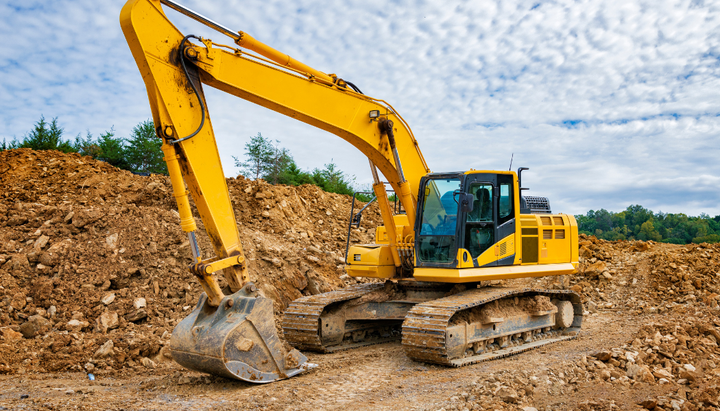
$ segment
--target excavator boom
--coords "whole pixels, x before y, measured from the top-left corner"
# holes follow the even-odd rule
[[[205,84],[332,133],[349,142],[369,158],[374,175],[377,167],[397,193],[408,216],[414,216],[420,179],[429,171],[410,129],[390,105],[352,90],[346,82],[334,75],[325,74],[259,42],[246,33],[232,31],[170,0],[129,0],[123,8],[120,19],[122,29],[144,80],[158,137],[163,139],[163,148],[181,220],[181,227],[188,235],[195,260],[190,270],[196,275],[205,292],[194,312],[175,328],[171,345],[174,358],[185,367],[257,382],[265,382],[293,375],[307,368],[305,357],[296,350],[284,349],[274,330],[272,307],[251,283],[203,91]],[[217,44],[208,39],[181,33],[168,19],[161,5],[169,7],[231,38],[240,49]],[[203,259],[195,238],[196,225],[191,212],[188,194],[192,197],[213,245],[215,257]],[[233,295],[227,296],[223,293],[213,274],[221,270]],[[391,249],[397,267],[402,264],[394,240]],[[395,228],[391,213],[382,213],[387,227]],[[376,193],[384,192],[384,184],[376,178]],[[387,195],[383,195],[379,202],[388,209]]]

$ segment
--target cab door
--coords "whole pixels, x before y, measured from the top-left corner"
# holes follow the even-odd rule
[[[468,174],[464,183],[465,192],[472,194],[473,202],[473,209],[462,214],[463,222],[461,231],[461,247],[469,252],[476,266],[478,266],[477,258],[481,255],[486,254],[480,261],[481,266],[491,266],[496,265],[497,259],[488,259],[487,251],[494,246],[497,236],[497,176],[493,174],[477,173],[479,174]]]
[[[513,174],[500,174],[478,173],[466,175],[464,185],[465,191],[473,195],[473,210],[465,213],[461,216],[463,223],[461,233],[462,238],[461,247],[467,249],[474,261],[482,254],[478,266],[485,267],[512,265],[514,261],[515,251],[515,234],[516,222],[513,195]]]
[[[514,189],[513,175],[507,174],[497,174],[497,198],[496,237],[497,249],[496,253],[498,266],[512,265],[515,258],[515,242],[516,222],[514,206],[513,187]]]

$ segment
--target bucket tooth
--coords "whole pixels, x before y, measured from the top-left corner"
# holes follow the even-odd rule
[[[218,307],[212,307],[208,303],[206,294],[202,294],[195,309],[174,328],[170,344],[170,348],[173,359],[182,366],[197,371],[255,383],[266,383],[294,376],[317,366],[307,362],[307,358],[295,349],[287,350],[277,335],[273,314],[273,305],[271,300],[262,296],[256,296],[247,291],[250,287],[245,287],[239,291],[223,298]]]

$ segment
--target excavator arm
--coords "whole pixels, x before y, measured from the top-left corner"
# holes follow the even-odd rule
[[[429,170],[410,128],[389,104],[351,90],[343,80],[317,71],[259,42],[243,32],[235,33],[169,0],[131,0],[124,7],[121,16],[121,25],[146,85],[156,129],[165,143],[164,148],[185,232],[192,232],[195,228],[187,203],[183,181],[187,184],[219,259],[234,258],[242,260],[242,249],[209,115],[203,94],[203,84],[210,86],[332,133],[344,139],[368,157],[372,168],[377,167],[398,195],[410,221],[414,221],[420,180]],[[160,4],[167,5],[231,37],[236,44],[261,56],[240,49],[216,44],[210,40],[187,38],[169,21]],[[240,262],[223,271],[231,289],[236,292],[249,279],[244,263]],[[214,305],[222,297],[211,277],[206,276],[200,280]],[[388,204],[380,205],[385,226],[389,231],[394,230],[394,222]],[[374,185],[375,191],[384,190],[378,177]],[[389,235],[392,244],[397,235]]]
[[[295,350],[285,354],[270,326],[272,314],[251,284],[203,90],[205,84],[332,133],[350,143],[368,157],[395,266],[402,265],[396,245],[399,240],[384,186],[377,173],[376,167],[397,193],[409,221],[414,221],[420,180],[429,170],[409,127],[396,111],[387,103],[352,90],[353,85],[339,78],[315,70],[259,42],[243,32],[234,32],[170,0],[129,0],[122,10],[120,20],[122,29],[145,82],[157,134],[163,141],[163,149],[181,219],[181,228],[188,234],[195,261],[191,270],[198,278],[206,294],[194,312],[173,331],[173,355],[177,361],[189,368],[248,380],[265,382],[302,372],[304,357]],[[238,47],[219,44],[207,39],[181,33],[169,20],[161,5],[172,8],[231,38]],[[214,249],[215,257],[203,259],[195,238],[196,225],[190,209],[188,194],[192,196]],[[221,269],[233,294],[225,297],[212,273]],[[235,305],[238,314],[235,328],[216,329],[219,322],[232,322],[225,312]],[[269,362],[275,365],[273,369],[261,369]],[[231,351],[236,358],[229,358]]]

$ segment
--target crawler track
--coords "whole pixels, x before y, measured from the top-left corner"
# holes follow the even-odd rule
[[[402,329],[402,344],[407,355],[414,360],[458,367],[470,364],[514,355],[540,346],[576,337],[582,322],[582,306],[579,295],[569,291],[501,288],[481,288],[469,290],[447,297],[418,304],[412,308],[406,317]],[[454,356],[449,353],[447,332],[451,319],[456,313],[498,300],[506,298],[523,297],[536,295],[548,296],[552,299],[571,301],[574,317],[570,328],[549,330],[546,326],[530,332],[531,338],[527,340],[509,340],[515,332],[511,332],[499,337],[508,338],[508,343],[502,347],[492,345],[480,352],[469,355],[463,354]]]
[[[384,287],[384,283],[372,283],[355,285],[344,289],[301,298],[291,302],[284,314],[282,325],[286,340],[297,349],[321,352],[330,352],[354,348],[367,345],[376,344],[391,340],[398,339],[398,337],[379,339],[373,339],[365,341],[339,344],[330,346],[324,345],[322,341],[320,326],[320,316],[329,305],[358,298]]]

